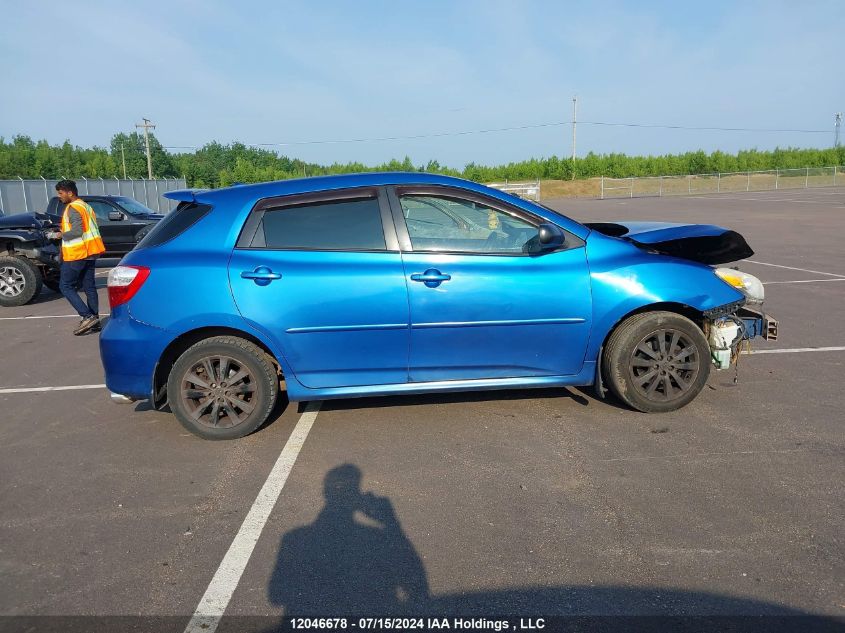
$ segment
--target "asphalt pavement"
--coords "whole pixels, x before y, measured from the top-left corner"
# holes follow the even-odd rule
[[[845,617],[843,381],[845,358],[845,247],[845,189],[616,200],[552,200],[545,203],[581,221],[640,219],[721,224],[742,232],[756,253],[740,267],[766,282],[766,309],[780,320],[780,341],[753,345],[757,353],[742,357],[736,383],[733,371],[713,373],[708,387],[689,407],[669,415],[645,415],[596,398],[590,390],[556,389],[343,400],[323,403],[249,552],[243,573],[231,585],[225,616],[274,616],[293,612],[327,616],[360,613],[561,615],[632,614],[708,615],[815,614]],[[76,319],[61,296],[45,292],[35,304],[3,310],[0,320],[4,352],[0,380],[0,615],[168,616],[171,628],[183,631],[214,579],[305,410],[282,401],[271,423],[250,437],[230,442],[206,442],[187,433],[169,413],[152,411],[146,403],[114,405],[104,389],[96,336],[72,337]]]

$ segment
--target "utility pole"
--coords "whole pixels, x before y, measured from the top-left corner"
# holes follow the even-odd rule
[[[576,138],[577,116],[577,95],[572,98],[573,106],[572,133],[572,179],[575,180],[575,170],[576,148]]]
[[[122,159],[123,173],[123,177],[124,181],[127,178],[125,160],[124,145],[125,144],[121,143],[121,153]]]
[[[842,113],[835,113],[835,132],[834,147],[840,147],[840,132],[842,117]]]
[[[151,123],[149,119],[143,118],[143,124],[136,124],[136,128],[144,128],[144,134],[146,147],[146,151],[148,167],[148,178],[152,180],[153,176],[148,132],[149,128],[155,129],[155,125]]]

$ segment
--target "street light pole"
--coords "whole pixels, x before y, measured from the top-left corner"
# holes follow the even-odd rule
[[[125,161],[124,145],[125,144],[121,143],[121,155],[122,159],[123,175],[123,179],[126,179],[127,177]]]
[[[575,180],[575,170],[576,148],[576,138],[577,116],[577,95],[572,98],[573,104],[572,136],[572,179]]]
[[[151,123],[149,119],[143,118],[143,124],[136,124],[136,128],[143,128],[145,140],[148,169],[148,178],[152,179],[153,177],[149,139],[148,131],[150,128],[155,129],[155,125]]]

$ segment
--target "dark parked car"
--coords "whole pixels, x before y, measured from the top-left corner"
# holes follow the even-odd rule
[[[109,196],[84,195],[79,196],[94,209],[102,237],[107,250],[104,256],[123,256],[135,246],[164,215],[155,212],[133,199],[125,196]],[[63,212],[63,206],[57,197],[52,197],[45,214],[57,217],[57,222]]]
[[[49,237],[52,232],[59,230],[63,207],[56,196],[49,201],[46,213],[24,213],[0,217],[0,306],[17,306],[26,304],[39,293],[43,285],[54,291],[58,291],[59,241]],[[131,198],[120,196],[82,195],[82,199],[92,206],[96,214],[108,257],[121,257],[130,251],[164,216],[156,213]]]

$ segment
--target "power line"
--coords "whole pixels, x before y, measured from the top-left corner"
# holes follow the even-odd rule
[[[600,126],[613,126],[643,128],[677,129],[682,130],[715,131],[765,132],[786,133],[829,133],[829,130],[787,129],[763,128],[742,128],[720,127],[698,126],[683,126],[648,124],[626,123],[587,121],[582,121],[579,123]]]
[[[326,144],[355,143],[421,139],[454,136],[458,136],[530,129],[569,125],[569,122],[547,123],[510,127],[460,131],[454,132],[439,132],[435,133],[400,136],[324,140],[312,141],[298,141],[275,143],[252,143],[245,145],[258,146],[268,146],[311,145]]]
[[[506,127],[409,135],[357,138],[278,142],[270,143],[243,143],[243,145],[253,147],[273,147],[336,144],[377,142],[412,140],[504,132],[573,125],[576,121],[560,121],[553,122]],[[784,133],[829,134],[829,130],[764,128],[720,127],[716,126],[690,126],[655,124],[596,121],[577,121],[582,125],[625,127],[634,128],[663,129],[701,131]],[[198,149],[200,146],[162,146],[166,149]]]
[[[407,140],[453,136],[458,136],[520,130],[568,125],[570,122],[555,122],[520,126],[451,132],[443,132],[403,136],[397,136],[322,140],[308,141],[297,141],[270,143],[242,143],[243,145],[253,147],[263,147],[307,145],[355,143]],[[198,149],[200,146],[162,146],[168,149]]]

